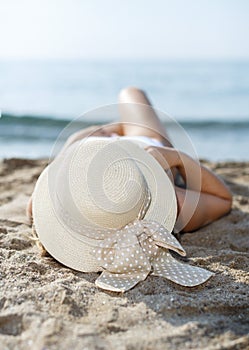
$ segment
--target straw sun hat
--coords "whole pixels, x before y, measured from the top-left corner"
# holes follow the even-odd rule
[[[73,269],[85,272],[101,272],[95,283],[99,288],[120,292],[128,290],[151,274],[164,277],[183,286],[196,286],[206,281],[213,274],[206,270],[182,263],[171,256],[170,250],[174,251],[183,256],[187,255],[181,245],[171,233],[175,224],[177,212],[177,204],[174,188],[168,176],[156,160],[142,148],[146,145],[128,140],[105,138],[98,138],[90,137],[73,144],[60,155],[43,171],[38,180],[33,195],[33,219],[34,227],[40,241],[45,248],[56,260]]]

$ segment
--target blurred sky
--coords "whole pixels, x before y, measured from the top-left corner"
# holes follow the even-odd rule
[[[128,0],[124,1],[116,0],[0,0],[0,59],[18,58],[61,59],[81,58],[92,59],[110,59],[114,58],[133,59],[224,59],[249,59],[249,0]]]

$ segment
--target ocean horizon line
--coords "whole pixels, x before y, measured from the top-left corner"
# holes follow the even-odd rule
[[[64,117],[66,116],[60,117],[56,115],[31,114],[27,113],[19,114],[8,113],[2,112],[0,118],[0,125],[7,124],[35,124],[45,125],[49,124],[58,125],[62,125],[70,123],[76,123],[89,125],[93,123],[102,124],[110,123],[114,122],[118,122],[118,120],[112,119],[91,119],[93,120],[85,119],[84,121],[84,112],[82,115],[75,117]],[[175,121],[183,126],[195,127],[230,126],[228,127],[236,126],[241,127],[245,126],[249,126],[249,116],[245,116],[242,118],[228,116],[230,117],[227,120],[225,116],[221,118],[220,116],[216,118],[212,117],[202,117],[199,119],[188,117],[183,118],[171,117],[172,121],[167,121],[162,120],[163,123],[174,124]]]

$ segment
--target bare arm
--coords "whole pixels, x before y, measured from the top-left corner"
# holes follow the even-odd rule
[[[164,147],[158,147],[150,146],[145,149],[151,154],[153,155],[166,171],[176,166],[186,183],[187,188],[185,189],[175,186],[176,193],[180,212],[178,219],[178,224],[180,227],[184,227],[183,231],[192,231],[217,219],[229,212],[231,208],[232,200],[232,194],[223,181],[219,178],[210,170],[186,154],[175,149]]]
[[[201,178],[201,186],[200,191],[203,193],[207,193],[226,200],[231,200],[232,196],[230,191],[223,181],[218,177],[210,170],[206,167],[186,154],[181,152],[181,157],[178,168],[181,174],[184,179],[188,184],[188,188],[194,190],[198,190],[198,184],[196,189],[196,184],[198,181],[199,173]]]
[[[179,215],[177,221],[177,228],[179,227],[181,231],[186,232],[191,232],[216,220],[228,213],[231,209],[232,201],[228,200],[206,193],[199,193],[195,191],[187,189],[183,189],[175,186],[176,194],[179,210]]]

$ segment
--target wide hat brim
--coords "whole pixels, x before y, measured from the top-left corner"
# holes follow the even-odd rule
[[[57,214],[54,208],[50,193],[49,180],[50,168],[53,167],[53,161],[41,174],[36,184],[33,196],[33,221],[36,232],[42,244],[49,253],[59,262],[73,269],[84,272],[95,272],[104,270],[99,265],[93,252],[95,245],[94,239],[89,241],[88,244],[77,238],[77,235],[71,234],[59,219]],[[165,227],[167,231],[172,232],[176,220],[177,212],[177,202],[174,187],[169,178],[159,163],[147,152],[143,148],[146,144],[131,141],[121,140],[115,140],[131,157],[135,159],[137,165],[140,169],[148,185],[151,196],[151,200],[150,205],[144,217],[145,220],[152,220],[157,222]]]

